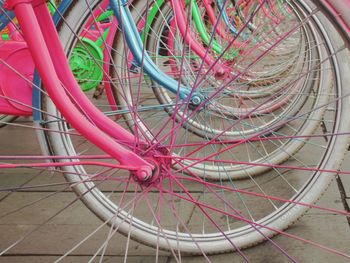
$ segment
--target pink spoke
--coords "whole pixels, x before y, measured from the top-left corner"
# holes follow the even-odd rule
[[[180,223],[191,237],[193,241],[206,259],[209,261],[206,254],[205,253],[201,248],[197,241],[192,237],[191,232],[188,228],[185,222],[184,223],[177,211],[175,207],[175,203],[174,196],[171,195],[171,208],[172,212],[176,217]],[[170,192],[173,192],[173,181],[171,180],[169,180],[169,184]],[[161,189],[163,189],[163,184],[161,184]],[[180,254],[180,251],[179,252]]]
[[[258,136],[250,139],[249,138],[247,142],[256,142],[269,141],[280,140],[295,139],[316,138],[330,137],[345,136],[349,136],[350,132],[345,132],[341,133],[327,133],[323,134],[305,135],[296,135],[286,136],[288,135],[283,136],[263,137]],[[214,141],[209,144],[211,145],[234,144],[240,143],[242,141],[240,140],[222,140],[218,141]],[[172,148],[181,148],[188,147],[201,146],[204,144],[195,142],[193,143],[188,143],[172,145]],[[162,145],[162,147],[170,147],[170,145]]]
[[[182,189],[186,194],[188,197],[187,201],[190,200],[192,200],[194,204],[198,205],[198,207],[205,216],[217,229],[228,241],[232,246],[240,255],[246,262],[250,262],[249,260],[241,250],[240,248],[236,246],[233,242],[226,234],[221,228],[202,206],[197,204],[199,204],[199,203],[185,187],[178,181],[176,177],[172,177],[174,180]],[[168,192],[167,190],[163,189],[164,192]],[[173,193],[176,197],[178,195],[174,193]]]
[[[264,238],[270,242],[288,258],[293,262],[295,263],[298,262],[294,260],[284,249],[271,239],[260,231],[255,225],[251,225],[257,232],[261,234]],[[235,214],[242,214],[231,206],[226,200],[222,198],[214,191],[212,191],[206,184],[207,189],[211,190],[209,191],[213,193],[214,193],[216,197],[217,197],[227,205],[233,210]],[[185,186],[176,179],[175,180],[176,182],[184,191],[189,196],[191,200],[194,199],[192,195],[188,192]],[[205,214],[205,215],[211,222],[215,222],[215,221],[209,214]],[[214,224],[226,238],[228,238],[225,233],[225,232],[221,230],[218,225]],[[201,207],[199,205],[199,208],[203,211]],[[229,242],[232,244],[233,244],[233,242]],[[237,247],[234,248],[237,250]],[[241,252],[240,255],[242,256]],[[240,252],[239,249],[238,252]]]
[[[207,98],[193,111],[187,116],[184,115],[183,119],[179,122],[175,129],[180,129],[186,121],[187,121],[202,108],[204,107],[206,103],[207,103],[221,92],[223,91],[225,87],[240,77],[244,72],[240,72],[230,79],[224,86],[220,88]],[[252,62],[246,67],[246,70],[252,67],[256,63],[260,60],[274,48],[280,44],[284,39],[286,37],[292,34],[292,33],[301,26],[298,26],[285,33],[280,39],[265,51],[261,54]],[[219,134],[209,142],[201,147],[200,149],[207,145],[212,141],[214,141],[221,136],[226,132],[231,129],[235,126],[239,124],[244,118],[248,117],[255,111],[261,107],[267,102],[271,100],[271,97],[267,101],[260,104],[250,111],[244,116],[232,125],[226,128]],[[157,143],[153,144],[148,150],[149,151],[156,147],[168,137],[174,131],[170,131],[159,139],[157,139]],[[176,109],[174,111],[173,115],[176,115],[180,108],[187,101],[183,101],[181,105]],[[194,85],[189,96],[192,96],[193,92],[199,87]],[[306,18],[309,19],[314,14],[312,13]],[[287,120],[286,123],[290,122],[292,120]],[[164,126],[168,124],[165,122]]]
[[[179,157],[177,156],[157,156],[160,157],[169,159],[184,160],[195,161],[194,163],[187,166],[177,171],[179,173],[185,170],[187,170],[197,164],[203,162],[201,161],[206,161],[215,163],[219,163],[234,164],[241,165],[258,166],[276,168],[283,168],[293,170],[311,171],[316,172],[320,172],[338,174],[350,174],[350,171],[343,171],[327,169],[314,168],[310,167],[302,167],[286,165],[283,165],[264,163],[248,162],[238,161],[211,159],[212,155],[204,158]]]
[[[287,233],[283,231],[249,220],[243,217],[232,214],[216,208],[216,207],[204,204],[192,198],[188,198],[176,193],[172,192],[170,194],[175,196],[186,201],[191,202],[201,207],[207,208],[211,210],[219,213],[239,220],[258,227],[269,230],[287,237],[294,239],[321,249],[337,255],[350,259],[350,255],[347,254],[338,250],[334,249],[328,247],[313,241],[302,238],[292,234]],[[164,192],[169,192],[168,190],[164,190]]]
[[[100,166],[126,170],[135,170],[139,169],[137,167],[122,165],[113,164],[100,162],[86,161],[82,162],[64,162],[44,163],[34,163],[28,164],[30,163],[12,164],[0,164],[0,169],[7,168],[5,169],[19,168],[23,168],[42,167],[61,167],[70,166],[87,165]]]
[[[246,195],[253,196],[261,198],[268,199],[276,201],[304,206],[310,208],[316,209],[350,217],[350,212],[342,210],[334,209],[306,203],[295,201],[274,196],[261,194],[255,192],[243,190],[244,189],[239,189],[222,185],[206,181],[198,177],[186,177],[176,176],[178,179],[200,183],[202,185],[209,186],[227,191],[232,192],[238,193]]]

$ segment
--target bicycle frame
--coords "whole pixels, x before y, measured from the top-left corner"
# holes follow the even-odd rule
[[[196,1],[192,0],[189,0],[187,4],[191,6],[191,13],[194,23],[199,34],[204,43],[209,46],[217,53],[220,55],[224,49],[215,39],[210,39],[213,37],[207,33],[203,19],[202,19],[199,7]],[[155,6],[150,10],[147,21],[145,29],[142,33],[142,38],[144,41],[146,34],[147,36],[150,30],[150,25],[152,24],[155,17],[159,11],[160,8],[165,4],[165,0],[157,0]],[[216,32],[222,37],[227,38],[227,34],[225,37],[221,23],[217,24],[217,18],[214,13],[214,11],[210,5],[204,1],[204,5],[206,10],[211,17],[216,17],[212,21],[214,27]],[[233,50],[227,58],[232,59],[239,55],[237,50]],[[198,42],[194,39],[189,39],[188,42],[191,42],[191,46],[194,44],[199,47],[202,45],[199,43],[195,43]],[[178,19],[187,21],[188,19],[185,17],[181,17],[185,14],[181,11]],[[189,38],[186,34],[181,36],[185,38]],[[184,30],[181,30],[181,33],[185,33]],[[239,46],[238,42],[236,46]],[[200,56],[198,57],[205,58]],[[208,62],[211,63],[212,61]]]
[[[193,104],[199,105],[202,101],[202,96],[199,94],[191,92],[190,88],[183,85],[174,79],[165,74],[157,67],[149,56],[144,50],[142,41],[140,37],[136,26],[129,9],[127,3],[123,3],[119,0],[111,0],[111,6],[114,11],[119,23],[123,29],[125,36],[126,41],[133,55],[135,61],[138,65],[142,65],[145,72],[154,80],[160,85],[166,88],[175,94],[179,94],[180,99],[189,99]]]
[[[74,128],[95,145],[114,158],[126,169],[132,171],[140,181],[144,181],[151,177],[154,166],[143,158],[121,145],[117,141],[122,141],[129,145],[134,145],[134,136],[129,132],[108,118],[102,113],[89,101],[81,90],[71,71],[51,16],[44,0],[7,0],[3,6],[9,10],[13,10],[17,18],[37,69],[51,98],[64,117],[71,123]],[[170,83],[172,91],[179,94],[183,100],[190,97],[192,101],[196,99],[202,100],[199,94],[190,90],[173,79],[162,73],[143,50],[143,46],[135,24],[126,3],[119,0],[111,0],[111,5],[121,26],[125,29],[125,37],[137,62],[145,67],[145,71],[160,84],[166,86]],[[337,0],[331,3],[327,0],[322,0],[318,3],[327,7],[333,20],[346,27],[345,34],[349,38],[350,28],[350,18],[345,16],[350,8],[350,0],[345,1]],[[67,94],[65,87],[83,109],[87,117],[80,112]],[[7,13],[0,16],[0,22],[5,16],[9,19],[12,13]],[[147,145],[142,140],[140,145]],[[3,26],[5,22],[1,22],[0,26]]]
[[[152,175],[153,165],[149,163],[139,156],[121,145],[116,141],[122,141],[129,145],[134,145],[134,136],[129,132],[108,118],[101,112],[89,101],[81,90],[71,71],[54,24],[45,1],[31,1],[33,0],[21,1],[10,1],[5,2],[4,7],[8,9],[13,9],[17,18],[37,69],[49,95],[62,114],[82,135],[118,161],[121,165],[125,165],[125,169],[132,171],[140,181],[144,181]],[[84,110],[87,116],[83,115],[72,102],[70,98],[67,94],[64,87],[66,87],[69,92]],[[145,144],[141,140],[140,145]],[[87,118],[92,119],[91,123]]]

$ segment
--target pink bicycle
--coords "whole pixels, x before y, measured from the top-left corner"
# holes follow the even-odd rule
[[[103,227],[109,227],[108,234],[90,258],[103,260],[112,238],[116,232],[155,248],[155,261],[159,258],[160,250],[168,250],[176,261],[181,262],[184,253],[198,254],[208,261],[211,254],[234,251],[246,262],[250,262],[243,249],[266,241],[289,261],[296,262],[295,255],[291,255],[272,238],[277,233],[345,258],[350,256],[345,252],[283,232],[310,208],[349,217],[349,212],[314,205],[336,174],[350,172],[338,170],[347,147],[349,131],[349,67],[345,64],[349,61],[350,1],[220,1],[197,6],[210,17],[202,16],[211,38],[207,43],[201,38],[191,17],[191,4],[182,9],[178,1],[129,1],[113,0],[109,3],[97,0],[69,1],[66,7],[57,11],[57,30],[45,1],[7,0],[3,6],[14,11],[18,22],[18,30],[26,42],[26,54],[32,56],[38,76],[19,67],[19,56],[2,58],[0,71],[8,74],[24,88],[0,94],[2,102],[25,115],[33,114],[34,125],[28,126],[37,132],[43,155],[14,155],[9,147],[1,150],[0,175],[6,177],[10,169],[28,169],[56,175],[38,179],[51,181],[29,186],[25,184],[2,188],[12,193],[25,188],[59,187],[45,197],[26,203],[25,208],[71,188],[78,195],[62,209],[16,239],[2,246],[0,255],[5,256],[60,213],[80,200],[102,220],[102,224],[59,256],[56,261],[64,260]],[[108,95],[97,100],[93,98],[93,91],[83,92],[68,62],[76,53],[77,48],[104,73],[97,82]],[[225,39],[223,33],[233,19],[223,20],[228,8],[236,8],[242,22],[236,24],[237,34]],[[95,39],[100,39],[104,55],[102,62],[82,38],[90,38],[93,30]],[[212,46],[214,39],[224,47],[221,54],[213,53]],[[240,56],[228,60],[232,45],[240,50]],[[15,208],[0,215],[1,220],[22,209]],[[112,9],[115,15],[99,20],[101,14]],[[124,257],[126,262],[129,246],[127,242]],[[2,16],[11,17],[2,7]],[[82,81],[97,83],[95,78]],[[19,124],[7,122],[9,128]],[[0,112],[8,114],[5,108],[0,107]]]

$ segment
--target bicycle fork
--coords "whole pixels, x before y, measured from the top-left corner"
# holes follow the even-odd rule
[[[9,10],[14,10],[16,16],[36,67],[42,79],[48,94],[58,109],[70,124],[81,134],[92,143],[115,159],[128,170],[132,172],[136,179],[142,182],[149,180],[152,176],[153,171],[155,167],[137,154],[119,144],[118,141],[122,141],[129,145],[133,146],[135,142],[134,136],[128,131],[107,117],[94,106],[84,94],[81,90],[71,71],[57,32],[46,4],[46,0],[5,0],[4,7]],[[84,110],[85,116],[75,105],[79,105]],[[75,104],[72,102],[71,97],[75,99]],[[146,144],[143,140],[139,144]],[[66,89],[71,96],[67,94]]]

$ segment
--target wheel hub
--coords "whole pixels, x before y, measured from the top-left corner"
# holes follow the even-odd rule
[[[143,159],[154,166],[154,170],[149,170],[148,171],[149,167],[144,167],[137,171],[133,173],[134,180],[140,184],[148,186],[150,185],[159,183],[161,179],[166,175],[171,168],[172,163],[171,162],[171,158],[168,158],[169,152],[166,148],[161,149],[154,150],[146,155]]]

